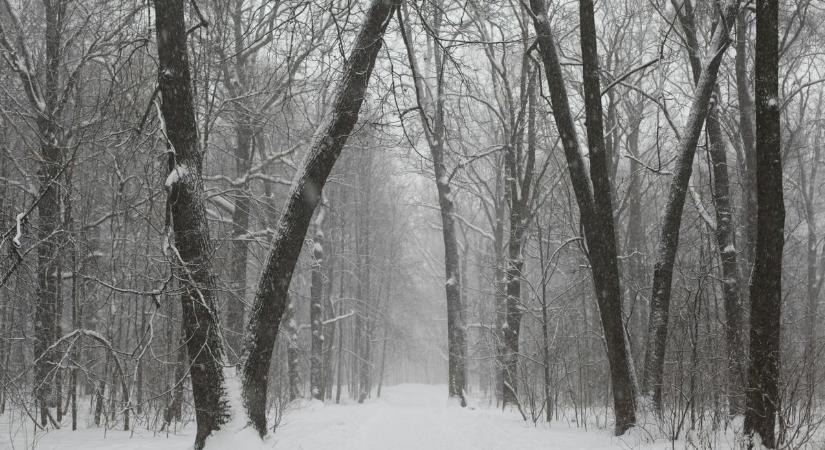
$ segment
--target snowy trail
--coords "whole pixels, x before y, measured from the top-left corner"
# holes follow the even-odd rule
[[[322,450],[331,449],[362,450],[383,450],[387,449],[408,450],[430,449],[479,450],[542,449],[610,449],[623,447],[606,431],[591,432],[562,426],[551,428],[544,426],[535,427],[525,423],[516,415],[488,409],[463,409],[447,403],[445,386],[403,385],[387,389],[382,398],[362,405],[312,405],[288,416],[276,436],[276,449],[291,450]]]
[[[669,448],[664,442],[651,446],[641,445],[636,437],[615,438],[606,430],[584,430],[557,423],[551,427],[526,423],[515,413],[485,408],[461,408],[446,401],[446,387],[412,384],[385,388],[383,397],[361,404],[324,405],[319,402],[306,403],[287,412],[277,432],[262,447],[277,450],[493,450],[631,449],[644,448],[650,449]],[[146,449],[157,450],[183,450],[192,447],[191,425],[185,432],[173,435],[157,434],[144,430],[133,433],[110,430],[105,434],[101,429],[94,428],[76,431],[58,430],[37,437],[35,449],[130,450]],[[15,449],[32,448],[31,430],[22,430],[19,426],[11,431],[3,421],[9,418],[0,415],[0,449]],[[227,441],[237,445],[226,448],[206,445],[209,450],[247,450],[240,439],[235,443],[231,437]],[[18,433],[16,438],[10,439],[9,431]]]

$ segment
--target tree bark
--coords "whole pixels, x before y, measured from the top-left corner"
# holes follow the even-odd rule
[[[730,185],[725,144],[719,116],[718,102],[721,98],[718,83],[714,87],[705,122],[706,133],[713,174],[713,196],[716,213],[716,227],[714,231],[722,269],[721,285],[724,299],[726,348],[728,365],[727,378],[729,409],[731,414],[743,413],[743,386],[746,379],[744,363],[745,352],[743,331],[744,315],[740,294],[740,282],[732,207],[730,195]],[[695,14],[694,9],[690,1],[685,0],[678,16],[682,28],[685,34],[688,56],[695,84],[699,82],[702,70],[699,54]],[[674,9],[679,10],[676,0],[673,0]]]
[[[310,352],[310,393],[313,399],[323,400],[325,396],[325,383],[323,377],[324,360],[323,355],[324,341],[326,337],[323,323],[325,274],[326,264],[324,252],[325,234],[323,228],[326,211],[322,208],[318,212],[314,222],[313,251],[313,262],[311,271],[310,306],[311,347]]]
[[[414,83],[419,114],[422,122],[433,162],[433,167],[440,209],[444,247],[445,269],[445,288],[447,308],[448,352],[448,396],[459,399],[461,406],[467,406],[464,394],[466,390],[466,327],[461,294],[461,274],[455,220],[456,209],[445,159],[445,145],[446,133],[444,103],[444,50],[439,48],[435,53],[434,64],[436,82],[434,98],[428,98],[424,83],[418,68],[413,46],[408,31],[404,29],[402,13],[399,9],[398,17]],[[441,13],[436,12],[432,27],[438,32],[442,20]],[[432,126],[424,110],[425,104],[432,108]]]
[[[595,27],[592,2],[585,0],[580,3],[582,45],[585,82],[586,86],[585,101],[587,112],[588,144],[592,143],[590,176],[586,173],[584,160],[578,149],[578,141],[555,44],[544,0],[530,0],[538,44],[544,65],[556,126],[559,132],[588,247],[588,257],[591,265],[594,288],[604,332],[611,375],[615,419],[615,434],[621,435],[635,424],[635,396],[637,390],[632,360],[623,325],[622,298],[619,279],[611,195],[601,127],[601,111]],[[592,175],[593,189],[589,183]]]
[[[755,102],[756,110],[756,152],[757,228],[754,266],[750,281],[751,314],[749,379],[744,427],[745,433],[753,438],[758,435],[766,448],[776,448],[775,427],[779,405],[780,332],[782,289],[782,256],[784,244],[784,224],[785,214],[783,192],[780,117],[778,82],[778,0],[756,0]]]
[[[244,323],[246,304],[247,281],[248,239],[244,236],[249,232],[250,210],[252,205],[251,196],[248,185],[244,183],[239,189],[232,216],[232,237],[230,263],[230,283],[233,288],[226,305],[227,333],[227,344],[232,355],[238,354],[242,351]],[[252,142],[255,136],[251,125],[243,124],[237,127],[236,134],[235,159],[237,177],[242,177],[247,174],[251,166],[251,154]]]
[[[242,378],[243,401],[251,424],[263,436],[266,432],[266,396],[267,380],[272,352],[280,323],[288,300],[287,293],[293,272],[313,213],[320,200],[321,191],[333,166],[357,121],[359,112],[389,18],[397,6],[397,1],[373,0],[343,71],[343,76],[331,112],[319,129],[297,176],[276,229],[275,235],[250,313],[244,352],[240,362]]]
[[[183,332],[188,351],[197,426],[195,449],[203,448],[206,438],[228,421],[230,414],[223,369],[225,359],[218,315],[215,306],[215,285],[210,258],[212,251],[203,197],[202,158],[199,147],[191,85],[191,78],[186,43],[187,39],[182,0],[155,0],[159,72],[158,81],[162,101],[161,110],[167,138],[172,151],[166,187],[168,191],[167,216],[174,232],[174,245],[170,251],[171,257],[182,280],[183,290],[181,297]]]
[[[737,16],[735,32],[736,36],[735,74],[737,95],[739,106],[739,130],[743,148],[745,168],[744,173],[744,185],[742,191],[745,228],[744,272],[748,277],[754,262],[756,235],[756,163],[755,141],[756,137],[754,104],[750,92],[750,82],[748,77],[747,62],[747,48],[748,44],[747,33],[747,10],[743,9]],[[746,289],[742,293],[747,294]]]
[[[720,64],[725,50],[730,42],[729,31],[738,10],[738,0],[732,0],[726,4],[723,14],[723,23],[717,26],[711,43],[711,58],[699,77],[695,96],[692,102],[684,134],[679,141],[675,173],[672,179],[661,230],[653,276],[653,286],[650,306],[643,383],[643,396],[649,400],[656,411],[660,411],[662,403],[662,381],[664,369],[664,360],[667,340],[673,269],[679,242],[681,219],[691,174],[695,152],[714,89]]]

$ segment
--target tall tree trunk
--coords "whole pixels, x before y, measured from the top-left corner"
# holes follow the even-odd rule
[[[743,308],[740,297],[740,288],[732,207],[730,195],[730,185],[725,144],[719,116],[718,102],[722,98],[717,83],[714,87],[705,122],[706,134],[708,141],[708,153],[711,159],[713,175],[713,196],[716,213],[716,225],[715,236],[722,267],[721,282],[726,320],[725,329],[728,368],[727,372],[729,409],[731,414],[743,413],[743,386],[746,380],[744,362]],[[675,10],[681,10],[678,17],[685,35],[688,57],[693,77],[694,83],[699,83],[702,70],[699,53],[696,25],[695,11],[690,1],[685,0],[680,9],[677,0],[672,0]]]
[[[165,185],[168,191],[167,218],[174,232],[174,246],[169,252],[183,285],[181,297],[183,332],[188,351],[197,426],[195,449],[203,448],[207,436],[227,422],[230,414],[223,369],[225,361],[219,321],[215,305],[215,286],[210,257],[212,250],[203,198],[202,162],[195,119],[191,77],[186,43],[187,39],[182,0],[155,0],[159,72],[158,81],[162,102],[161,109],[168,143],[173,151],[169,163],[169,175]]]
[[[727,382],[729,409],[730,414],[739,414],[743,412],[743,389],[746,379],[745,363],[746,357],[744,341],[744,309],[740,295],[740,276],[737,257],[729,178],[725,146],[719,121],[718,108],[714,101],[710,108],[706,123],[706,129],[709,140],[708,148],[713,166],[714,182],[713,196],[716,209],[716,225],[715,236],[721,262],[722,276],[721,282],[724,301],[726,346],[728,367]]]
[[[247,282],[248,238],[244,237],[248,234],[251,209],[251,197],[248,184],[244,183],[239,189],[235,202],[232,218],[232,237],[230,263],[230,281],[232,288],[226,307],[227,330],[226,335],[227,344],[233,357],[242,351],[246,302]],[[251,166],[251,148],[255,135],[251,125],[245,123],[237,127],[235,153],[236,175],[244,178]]]
[[[627,204],[626,246],[625,251],[627,257],[625,290],[629,298],[629,303],[633,312],[631,316],[631,333],[633,348],[639,355],[644,347],[645,326],[648,315],[647,298],[641,292],[646,289],[645,272],[646,230],[642,212],[643,195],[642,190],[642,178],[641,174],[644,168],[637,160],[639,156],[640,129],[643,116],[644,101],[633,106],[630,121],[630,132],[627,137],[627,151],[631,155],[629,179],[627,190],[628,199]]]
[[[505,150],[506,181],[506,190],[509,195],[510,213],[510,227],[506,276],[506,318],[504,330],[505,354],[503,397],[503,405],[510,403],[518,405],[518,363],[520,326],[524,308],[521,297],[521,285],[524,266],[523,250],[525,235],[529,221],[531,193],[536,146],[536,105],[535,90],[536,78],[529,68],[529,60],[525,58],[521,75],[528,80],[526,86],[521,86],[525,89],[524,100],[526,101],[528,142],[525,166],[522,168],[521,132],[513,130],[513,135],[518,136]]]
[[[601,109],[595,27],[592,2],[585,0],[580,3],[582,47],[585,83],[585,99],[587,110],[588,144],[592,143],[590,177],[586,173],[584,160],[578,149],[578,141],[556,48],[544,0],[530,0],[539,47],[545,69],[556,126],[559,131],[573,188],[578,204],[588,250],[588,257],[591,265],[594,288],[604,332],[610,370],[615,416],[615,434],[621,435],[635,424],[635,396],[637,391],[632,359],[623,324],[623,306],[619,278],[610,187],[601,126]],[[591,190],[590,178],[594,185]]]
[[[461,272],[455,221],[456,209],[445,158],[445,147],[446,131],[444,105],[444,68],[445,51],[440,47],[434,53],[435,91],[434,98],[429,98],[417,63],[413,44],[410,40],[409,31],[404,29],[404,19],[401,9],[397,13],[415,87],[416,98],[420,107],[419,112],[432,158],[441,216],[445,264],[445,288],[447,308],[448,354],[448,396],[460,399],[461,406],[467,406],[464,394],[466,390],[466,327],[461,295]],[[441,9],[437,8],[432,26],[437,35],[442,19]],[[429,107],[433,116],[430,126],[424,107]]]
[[[286,357],[288,400],[292,401],[298,398],[300,394],[299,358],[298,327],[295,317],[295,307],[294,300],[291,300],[284,315],[284,319],[286,323],[284,327],[284,334],[286,335],[287,345]]]
[[[314,222],[313,251],[313,260],[311,276],[310,326],[311,330],[310,371],[310,391],[312,398],[323,400],[325,396],[325,385],[323,377],[324,373],[323,368],[324,362],[323,353],[325,336],[323,323],[324,307],[324,294],[326,262],[324,258],[324,252],[325,234],[323,228],[326,211],[322,207],[318,212]]]
[[[250,313],[244,353],[240,362],[243,381],[242,395],[250,422],[262,436],[266,433],[266,396],[267,380],[272,352],[280,323],[288,300],[287,293],[293,272],[313,213],[320,200],[322,189],[332,168],[357,121],[359,112],[389,18],[397,6],[397,1],[373,0],[343,71],[343,78],[336,94],[332,111],[322,124],[296,177],[275,233],[277,237],[272,244]]]
[[[504,172],[503,167],[498,170],[496,182],[495,227],[493,233],[494,275],[493,284],[495,321],[493,331],[495,358],[495,378],[496,398],[504,404],[504,369],[505,363],[504,359],[505,351],[504,331],[506,320],[507,300],[506,291],[507,284],[505,267],[506,263],[504,252],[504,205],[505,201],[503,183]]]
[[[41,146],[41,160],[38,175],[42,196],[37,206],[39,220],[37,258],[37,300],[35,306],[34,331],[34,354],[37,359],[34,370],[35,397],[40,409],[41,426],[47,426],[49,414],[48,409],[53,403],[56,394],[59,398],[60,393],[55,391],[54,379],[49,376],[56,365],[55,352],[44,353],[56,339],[58,310],[60,306],[59,247],[61,214],[59,186],[57,182],[61,167],[62,153],[60,146],[60,130],[54,114],[58,106],[60,90],[60,69],[62,49],[62,35],[65,1],[45,1],[46,30],[45,35],[45,87],[42,95],[43,103],[41,113],[37,119],[37,124]]]
[[[356,246],[358,258],[357,298],[360,314],[358,315],[356,337],[358,343],[356,347],[358,380],[357,399],[360,404],[371,394],[371,349],[372,311],[374,307],[372,285],[372,256],[371,252],[372,242],[371,236],[372,216],[372,199],[373,155],[367,150],[362,150],[358,173],[359,183],[358,202],[358,211],[359,217],[357,235],[358,242]]]
[[[770,448],[776,448],[775,427],[779,405],[780,332],[782,289],[782,256],[784,244],[784,222],[785,214],[783,193],[780,114],[779,106],[778,75],[779,52],[778,47],[778,0],[756,0],[756,39],[755,68],[757,219],[757,238],[753,272],[750,281],[751,314],[749,379],[744,427],[747,435],[759,435],[763,446]]]
[[[756,235],[756,160],[755,141],[756,137],[754,104],[750,92],[751,83],[748,76],[747,61],[747,53],[748,41],[747,37],[748,17],[748,9],[743,9],[738,13],[736,21],[736,43],[735,68],[736,88],[739,107],[739,131],[743,147],[745,168],[744,173],[744,185],[742,191],[745,228],[744,268],[745,275],[749,276],[754,262]],[[747,294],[747,290],[743,290],[743,294]]]
[[[651,298],[643,381],[643,395],[649,400],[656,411],[660,411],[662,403],[662,383],[667,339],[673,270],[679,241],[682,214],[691,174],[695,152],[715,86],[719,67],[726,48],[730,44],[729,29],[738,11],[738,0],[731,0],[726,5],[723,14],[724,23],[718,25],[713,37],[710,50],[712,57],[702,71],[697,84],[696,93],[691,105],[687,123],[679,140],[675,173],[672,178],[662,224],[653,276],[653,286]]]

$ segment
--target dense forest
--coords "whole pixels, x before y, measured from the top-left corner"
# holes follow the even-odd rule
[[[292,448],[505,449],[518,448],[825,448],[825,330],[820,302],[825,275],[825,173],[825,32],[822,0],[360,0],[0,0],[0,448],[107,448],[113,438],[125,448]]]

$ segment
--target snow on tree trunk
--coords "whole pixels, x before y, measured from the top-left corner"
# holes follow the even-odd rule
[[[318,130],[307,155],[293,182],[292,188],[277,227],[275,235],[250,313],[243,355],[240,362],[243,381],[242,386],[243,402],[252,425],[262,437],[266,432],[266,400],[267,382],[272,352],[280,323],[288,301],[287,293],[294,269],[313,213],[320,200],[321,191],[333,166],[356,123],[376,57],[381,47],[384,31],[397,3],[391,0],[373,0],[343,71],[343,77],[330,113]]]
[[[158,81],[162,102],[161,109],[164,128],[171,151],[169,165],[167,212],[174,234],[174,243],[168,252],[183,285],[183,291],[181,295],[183,332],[190,360],[190,372],[197,426],[195,449],[203,448],[207,437],[227,423],[230,417],[230,408],[223,369],[225,361],[218,314],[215,305],[215,282],[211,265],[212,244],[210,239],[203,196],[202,161],[195,120],[189,63],[186,43],[187,39],[182,0],[155,0],[159,72]]]
[[[314,399],[323,400],[325,396],[325,383],[323,378],[324,366],[323,351],[325,338],[323,321],[324,305],[324,281],[326,265],[324,258],[324,248],[325,236],[323,228],[326,211],[322,208],[318,211],[314,223],[314,232],[312,244],[313,259],[311,277],[310,325],[311,337],[310,362],[310,394]]]
[[[725,52],[730,42],[729,29],[733,24],[739,5],[738,0],[731,0],[724,9],[724,23],[716,28],[710,48],[711,58],[700,74],[684,133],[680,138],[677,150],[678,159],[670,187],[661,229],[653,276],[653,285],[650,304],[646,351],[643,376],[643,396],[651,402],[655,410],[661,410],[664,361],[667,339],[673,270],[679,242],[681,219],[691,174],[695,152],[707,114],[716,82],[719,67]]]
[[[756,150],[757,228],[754,266],[750,281],[751,316],[749,381],[746,402],[745,433],[769,449],[776,446],[775,425],[780,404],[779,389],[781,304],[782,298],[782,258],[784,243],[784,225],[785,213],[783,193],[780,115],[778,80],[779,49],[778,42],[778,0],[756,0],[755,100],[756,110]]]

